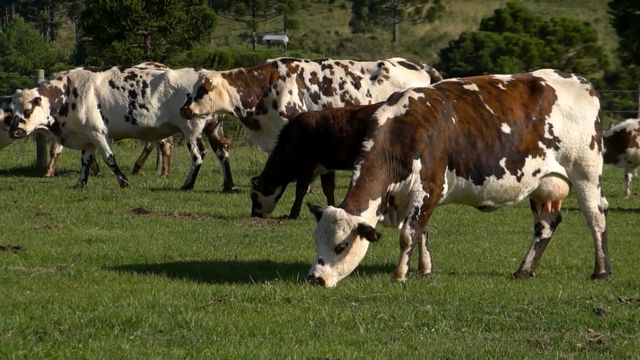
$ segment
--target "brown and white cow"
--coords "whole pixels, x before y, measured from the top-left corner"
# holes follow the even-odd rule
[[[347,107],[302,113],[290,120],[281,130],[275,148],[271,153],[260,175],[253,178],[251,182],[252,216],[267,217],[274,209],[289,183],[296,181],[296,192],[295,199],[289,214],[289,219],[296,219],[299,215],[303,199],[310,184],[317,175],[321,174],[323,192],[327,199],[328,205],[334,205],[335,174],[333,170],[352,170],[361,148],[368,122],[373,114],[384,103],[377,103],[369,106]]]
[[[185,118],[196,118],[222,112],[235,114],[246,128],[249,139],[267,152],[271,152],[274,147],[278,134],[288,119],[302,112],[356,105],[373,104],[384,100],[394,92],[412,87],[425,86],[442,78],[436,70],[426,65],[413,63],[401,58],[373,61],[335,60],[331,59],[315,60],[288,58],[278,58],[254,67],[222,71],[201,70],[197,81],[193,89],[192,95],[183,106],[182,113]]]
[[[560,205],[572,186],[577,197],[579,206],[591,231],[595,248],[595,265],[592,278],[607,278],[610,273],[606,231],[607,201],[601,194],[602,152],[602,135],[599,100],[592,85],[581,77],[552,70],[540,70],[531,73],[512,75],[493,75],[444,80],[430,87],[411,89],[392,95],[373,117],[345,199],[338,207],[310,207],[318,222],[313,235],[317,246],[317,254],[309,272],[309,280],[313,283],[331,287],[354,270],[365,255],[370,242],[380,239],[374,227],[380,221],[400,228],[400,256],[394,275],[398,281],[406,280],[410,257],[417,244],[420,253],[419,272],[430,275],[433,270],[427,239],[427,224],[437,205],[449,203],[465,204],[487,211],[518,202],[529,196],[534,224],[533,240],[514,276],[519,279],[533,276],[541,256],[561,220]]]
[[[179,131],[183,134],[192,157],[192,167],[182,189],[192,189],[201,164],[204,149],[200,136],[203,128],[209,120],[205,118],[186,121],[180,117],[179,111],[197,79],[198,72],[191,68],[172,70],[161,64],[153,63],[144,63],[133,67],[115,67],[104,69],[80,68],[61,73],[33,89],[17,91],[12,100],[13,118],[9,136],[21,139],[37,129],[46,129],[55,134],[64,146],[82,150],[82,169],[76,187],[85,187],[89,175],[88,167],[94,157],[94,150],[99,153],[115,174],[121,187],[128,187],[129,181],[119,168],[107,139],[134,138],[153,140],[165,138]]]
[[[628,119],[606,130],[603,135],[604,149],[604,162],[625,169],[625,175],[626,185],[624,193],[625,198],[629,198],[632,193],[632,182],[635,171],[640,164],[640,119]]]

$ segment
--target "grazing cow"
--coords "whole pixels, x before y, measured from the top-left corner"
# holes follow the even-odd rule
[[[625,175],[626,185],[624,193],[625,198],[629,198],[632,193],[632,180],[637,167],[640,166],[640,119],[628,119],[606,130],[603,135],[604,151],[604,162],[625,169]]]
[[[378,221],[400,228],[400,256],[395,272],[395,280],[405,281],[412,252],[418,244],[420,274],[431,274],[433,270],[427,239],[427,224],[437,204],[462,203],[487,211],[513,204],[529,196],[534,224],[532,242],[513,278],[533,277],[541,256],[561,220],[560,203],[573,186],[581,210],[592,233],[595,251],[594,279],[607,278],[610,273],[606,232],[607,200],[601,195],[602,151],[602,132],[597,94],[589,82],[578,76],[553,70],[540,70],[531,73],[512,75],[493,75],[444,80],[432,86],[395,93],[373,116],[346,197],[339,207],[310,207],[318,222],[313,235],[317,246],[317,255],[309,273],[311,283],[331,287],[354,270],[364,256],[370,242],[380,239],[375,227]]]
[[[295,200],[289,214],[290,219],[298,218],[304,197],[310,184],[317,175],[321,174],[323,190],[329,205],[334,205],[335,174],[332,170],[352,170],[364,139],[367,123],[373,114],[383,103],[378,103],[372,105],[331,109],[302,113],[293,118],[282,128],[275,146],[268,159],[261,174],[253,178],[251,182],[252,216],[265,217],[271,213],[290,182],[296,181],[296,191]]]
[[[271,152],[275,145],[278,133],[288,120],[301,112],[356,105],[377,103],[384,100],[394,92],[412,87],[429,85],[434,80],[441,80],[440,74],[434,69],[426,65],[413,63],[401,58],[395,58],[377,61],[329,60],[314,60],[287,58],[279,58],[254,67],[237,69],[226,71],[213,71],[201,70],[192,92],[192,97],[188,98],[182,109],[183,116],[188,119],[211,115],[221,112],[234,113],[246,128],[249,139],[267,152]]]
[[[193,88],[198,73],[192,68],[172,70],[158,63],[145,63],[132,67],[114,67],[106,69],[80,68],[61,73],[34,89],[17,91],[13,98],[14,117],[9,136],[20,138],[28,135],[36,129],[47,129],[56,135],[64,146],[82,150],[82,169],[76,187],[83,188],[89,178],[88,167],[97,151],[115,174],[121,187],[127,187],[130,183],[118,166],[107,139],[134,138],[153,140],[165,138],[179,131],[183,134],[192,157],[192,167],[182,189],[192,189],[201,164],[204,148],[200,136],[203,128],[210,119],[195,119],[187,122],[179,116],[180,106]]]

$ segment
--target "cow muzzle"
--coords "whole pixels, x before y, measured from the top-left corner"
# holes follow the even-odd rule
[[[9,130],[9,136],[13,139],[19,139],[23,138],[27,136],[26,130],[25,130],[21,128],[13,128]]]
[[[317,277],[313,275],[308,275],[308,277],[307,279],[310,284],[316,286],[326,286],[326,281],[321,277]]]

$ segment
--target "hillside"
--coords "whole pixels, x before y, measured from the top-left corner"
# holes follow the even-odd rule
[[[396,56],[404,56],[432,63],[437,62],[437,52],[464,31],[477,29],[481,20],[508,2],[503,0],[483,0],[479,1],[457,0],[445,0],[446,11],[441,18],[433,23],[403,23],[400,27],[400,44],[396,48],[392,47],[389,33],[382,30],[369,34],[352,34],[348,25],[351,14],[351,2],[347,0],[337,0],[332,3],[326,1],[309,1],[291,18],[299,24],[297,29],[289,32],[290,42],[288,51],[282,50],[282,55],[302,55],[312,57],[373,58]],[[573,1],[534,0],[523,2],[525,6],[544,17],[572,17],[588,22],[598,31],[603,46],[609,51],[614,50],[617,45],[616,35],[609,23],[606,2],[598,0]],[[221,18],[212,39],[214,45],[248,49],[250,45],[244,25]],[[260,33],[282,32],[282,19],[278,18],[260,24]]]

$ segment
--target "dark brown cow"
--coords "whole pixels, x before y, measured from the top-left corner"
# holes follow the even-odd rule
[[[632,181],[637,168],[640,164],[640,119],[627,119],[606,131],[603,136],[604,148],[604,162],[625,169],[625,175],[626,185],[624,193],[625,198],[629,198],[632,193]]]
[[[514,75],[493,75],[444,80],[432,86],[408,90],[392,95],[373,116],[345,200],[337,207],[310,207],[318,221],[314,235],[318,251],[309,273],[311,283],[331,287],[355,269],[366,253],[369,243],[380,238],[374,227],[380,221],[400,228],[400,257],[395,272],[397,281],[405,281],[410,257],[417,244],[420,253],[419,268],[421,274],[431,274],[433,270],[427,239],[427,224],[437,204],[462,203],[486,211],[513,204],[529,196],[534,223],[532,242],[514,277],[523,278],[533,276],[542,255],[561,219],[560,204],[573,187],[580,208],[592,233],[595,250],[595,263],[592,279],[607,278],[611,270],[608,258],[606,227],[607,201],[601,194],[602,154],[602,135],[599,100],[592,85],[581,77],[552,70],[541,70],[530,73]]]
[[[332,170],[352,170],[360,150],[368,122],[373,114],[383,103],[361,107],[347,107],[300,114],[284,126],[278,137],[277,143],[260,175],[253,178],[251,184],[252,216],[266,217],[271,213],[290,182],[296,181],[296,196],[289,215],[290,220],[298,217],[304,197],[310,184],[317,175],[321,174],[322,187],[329,206],[334,204],[335,174]]]

